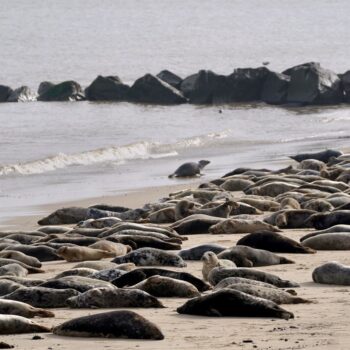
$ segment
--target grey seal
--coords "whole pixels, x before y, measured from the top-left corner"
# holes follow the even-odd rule
[[[97,279],[87,277],[77,276],[67,276],[62,278],[49,280],[41,284],[40,287],[59,289],[74,289],[80,292],[84,292],[91,289],[95,288],[106,287],[113,288],[114,286],[108,282]]]
[[[24,317],[31,318],[38,316],[39,317],[55,317],[54,313],[48,310],[43,309],[39,308],[36,308],[28,304],[21,302],[12,300],[8,300],[0,299],[0,314],[7,314],[16,315]]]
[[[75,289],[56,289],[40,287],[24,287],[18,289],[11,293],[2,297],[3,299],[21,301],[29,304],[34,307],[45,308],[56,308],[63,307],[67,306],[66,300],[71,297],[75,296],[79,294]]]
[[[163,276],[156,275],[148,278],[130,287],[129,288],[142,290],[156,297],[167,297],[190,298],[195,297],[200,295],[200,294],[196,287],[192,284],[188,282]]]
[[[266,288],[268,287],[250,285],[243,283],[230,284],[227,288],[232,289],[258,297],[272,301],[277,304],[293,304],[306,303],[310,303],[310,301],[299,297],[294,296],[287,292],[280,289]]]
[[[112,262],[119,264],[124,263],[131,262],[138,266],[158,266],[156,265],[164,266],[168,266],[185,267],[186,263],[182,259],[180,256],[173,254],[167,252],[159,249],[153,248],[140,248],[125,255],[120,257],[116,257]]]
[[[340,232],[338,233],[326,233],[309,238],[302,241],[302,245],[311,248],[315,250],[350,250],[350,232]]]
[[[288,259],[277,255],[271,252],[242,245],[239,245],[223,251],[217,256],[221,259],[227,259],[232,261],[239,267],[253,267],[274,265],[283,264],[290,264],[295,262]]]
[[[110,288],[94,288],[79,295],[68,299],[67,304],[72,308],[127,308],[131,307],[148,308],[164,308],[163,304],[156,298],[143,290],[133,289],[118,289],[115,287]]]
[[[317,283],[325,284],[346,285],[350,285],[350,267],[339,263],[335,261],[329,262],[322,265],[313,270],[312,277],[314,282]]]
[[[0,315],[0,334],[5,334],[3,335],[12,334],[35,333],[39,333],[50,332],[51,330],[50,328],[46,327],[24,317],[15,315]]]
[[[278,233],[266,231],[251,233],[245,236],[238,240],[237,245],[249,246],[254,248],[267,250],[271,252],[288,253],[314,254],[316,251],[310,248],[302,246],[300,243]]]
[[[182,259],[187,260],[201,260],[202,257],[205,252],[210,251],[215,252],[213,253],[218,254],[227,249],[226,247],[214,243],[212,244],[204,244],[200,245],[190,248],[181,250],[178,254]]]
[[[125,274],[118,278],[112,281],[112,285],[113,284],[118,287],[132,286],[148,278],[148,277],[156,275],[168,277],[188,282],[192,284],[201,292],[208,290],[211,288],[207,283],[189,273],[185,272],[180,272],[163,269],[157,268],[139,268]]]
[[[170,178],[175,177],[192,177],[194,176],[201,175],[201,171],[204,167],[210,163],[210,161],[206,160],[200,160],[198,163],[194,162],[188,162],[183,164],[179,167],[176,169],[174,173],[169,175],[168,177]]]
[[[65,336],[88,337],[124,338],[137,339],[142,339],[161,340],[165,338],[157,326],[135,312],[129,311],[113,311],[111,312],[101,313],[93,315],[76,318],[66,322],[54,328],[53,333],[57,335]]]
[[[275,286],[280,288],[299,287],[297,283],[287,280],[283,280],[277,276],[270,273],[250,268],[232,268],[234,269],[226,268],[214,268],[209,275],[209,282],[214,286],[224,279],[228,277],[241,277],[245,278],[264,282],[269,283]]]
[[[253,296],[236,290],[228,289],[223,289],[210,294],[195,298],[188,301],[176,310],[181,314],[185,314],[220,317],[226,316],[247,317],[273,317],[285,319],[295,318],[293,314],[280,307],[275,303],[271,301]]]

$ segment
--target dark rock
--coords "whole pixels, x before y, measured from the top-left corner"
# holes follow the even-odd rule
[[[98,76],[85,90],[85,95],[88,100],[95,101],[125,101],[130,87],[122,82],[117,76]]]
[[[261,100],[267,103],[272,104],[282,104],[286,103],[287,99],[288,87],[290,80],[290,76],[283,74],[275,72],[269,72],[266,79],[264,84],[262,90]]]
[[[261,67],[257,68],[243,68],[235,69],[231,75],[227,77],[228,89],[228,93],[225,97],[225,93],[221,98],[216,98],[216,100],[221,99],[223,100],[219,102],[231,103],[232,102],[247,102],[260,101],[262,92],[263,86],[267,77],[270,72],[266,67]]]
[[[135,102],[155,104],[162,104],[166,105],[171,104],[179,104],[187,102],[186,98],[182,95],[182,93],[167,83],[156,77],[150,74],[146,74],[146,75],[136,80],[132,87],[130,88],[128,96],[130,101]]]
[[[316,105],[329,104],[336,104],[342,102],[343,98],[343,93],[341,81],[337,74],[329,70],[322,68],[319,63],[311,62],[293,67],[283,72],[283,74],[289,75],[291,78],[288,89],[287,102],[305,105],[310,104]]]
[[[1,341],[0,344],[0,349],[10,349],[14,348],[14,346],[7,343]]]
[[[221,95],[222,91],[226,92],[227,88],[226,77],[227,76],[219,75],[211,71],[205,70],[200,70],[199,72],[188,77],[183,80],[180,86],[180,89],[184,95],[184,96],[188,98],[190,103],[197,104],[210,104],[214,103],[214,99],[216,99],[217,95]]]
[[[2,85],[0,85],[0,102],[7,102],[7,101],[9,97],[13,92],[13,91],[10,87]]]
[[[180,86],[183,80],[183,79],[178,76],[175,74],[167,70],[163,70],[158,74],[157,75],[158,78],[172,86],[177,89],[180,89]]]
[[[42,95],[43,94],[51,88],[55,86],[55,84],[51,82],[45,81],[43,82],[41,82],[38,88],[38,95]]]
[[[252,68],[236,69],[231,75],[227,76],[219,75],[211,71],[200,70],[198,73],[185,78],[181,85],[181,90],[185,96],[189,98],[190,103],[203,104],[217,104],[239,102],[248,102],[261,100],[261,96],[262,88],[269,71],[266,67],[261,67],[259,68]]]
[[[340,75],[340,79],[341,79],[342,86],[344,93],[344,102],[349,103],[350,103],[350,71],[348,71],[343,74]]]
[[[25,86],[23,86],[16,89],[14,90],[8,98],[7,102],[24,102],[37,100],[35,94],[31,91],[29,87]]]
[[[42,337],[38,335],[34,335],[32,338],[32,340],[41,340],[45,338],[42,338]]]
[[[46,86],[43,93],[39,95],[38,100],[41,101],[78,101],[84,99],[81,87],[77,82],[73,81],[66,81],[59,84],[50,87]]]

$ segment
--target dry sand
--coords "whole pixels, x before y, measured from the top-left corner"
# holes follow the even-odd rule
[[[295,319],[287,321],[278,319],[260,318],[216,318],[182,315],[176,314],[176,308],[186,302],[186,299],[161,298],[167,309],[132,309],[158,325],[166,338],[162,341],[138,341],[132,340],[62,337],[51,334],[40,334],[42,340],[31,340],[33,334],[1,336],[0,340],[14,345],[16,349],[46,349],[61,350],[82,349],[86,350],[109,349],[218,349],[223,348],[238,349],[350,349],[350,287],[319,285],[312,282],[311,274],[314,268],[327,261],[337,260],[350,266],[350,254],[346,251],[331,251],[314,254],[281,254],[294,260],[296,264],[263,267],[258,269],[277,274],[280,278],[293,280],[301,284],[301,288],[296,289],[299,296],[312,300],[312,304],[281,305],[286,309],[294,313]],[[115,197],[96,198],[73,203],[66,203],[66,206],[79,204],[84,206],[101,202],[136,207],[165,196],[169,193],[190,186],[178,185],[180,186],[154,188]],[[221,235],[205,235],[192,235],[183,243],[184,248],[203,243],[218,243],[228,247],[234,245],[243,235],[239,234]],[[57,317],[50,319],[36,319],[37,322],[47,325],[54,326],[75,317],[107,311],[106,309],[53,309]],[[29,275],[33,278],[47,278],[71,267],[74,263],[58,262],[44,263],[45,274]],[[36,227],[37,216],[19,218],[6,224],[12,229],[23,228],[30,229]],[[179,270],[190,272],[201,278],[201,262],[188,262],[188,267]],[[289,230],[285,232],[290,238],[299,239],[307,230]],[[64,205],[61,203],[40,208],[41,214],[46,214]]]

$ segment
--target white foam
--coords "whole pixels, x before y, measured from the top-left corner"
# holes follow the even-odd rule
[[[0,166],[0,176],[17,175],[28,175],[39,174],[65,168],[71,166],[85,166],[92,165],[96,163],[111,162],[123,163],[126,161],[138,159],[154,159],[174,156],[178,155],[178,151],[183,149],[203,146],[213,141],[213,140],[227,137],[228,131],[220,133],[212,133],[207,135],[194,137],[182,140],[172,144],[162,144],[158,142],[154,142],[144,141],[132,144],[119,146],[106,147],[74,154],[70,154],[60,153],[56,155],[42,159],[23,163],[19,163]]]

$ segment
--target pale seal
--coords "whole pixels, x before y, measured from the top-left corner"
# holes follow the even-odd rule
[[[210,294],[195,298],[188,301],[176,310],[181,314],[185,314],[220,317],[226,316],[245,317],[272,317],[286,319],[294,318],[293,314],[280,307],[275,303],[271,301],[253,296],[236,290],[228,289],[223,289]]]
[[[135,289],[139,289],[144,291],[156,297],[167,297],[190,298],[195,297],[200,295],[200,294],[196,287],[192,284],[188,282],[162,276],[156,275],[148,278],[128,288]]]
[[[41,333],[50,332],[51,330],[50,328],[46,327],[24,317],[15,315],[0,315],[0,334],[6,335],[9,334],[35,333]]]
[[[209,232],[213,234],[220,234],[243,233],[251,233],[264,230],[269,230],[275,232],[279,232],[280,230],[278,228],[259,220],[254,220],[232,219],[227,219],[210,227]]]
[[[139,268],[121,276],[113,281],[111,283],[118,287],[132,286],[148,278],[148,277],[156,275],[168,277],[181,280],[188,282],[192,284],[201,292],[208,290],[211,288],[207,283],[189,273],[185,272],[180,272],[163,269],[157,268]]]
[[[208,276],[210,272],[213,268],[220,267],[232,268],[236,267],[235,263],[230,260],[222,259],[218,259],[217,255],[211,251],[207,251],[209,252],[204,253],[201,259],[203,263],[202,270],[203,279],[206,281],[208,280]]]
[[[31,318],[38,316],[39,317],[55,317],[54,313],[48,310],[43,309],[39,308],[36,308],[28,304],[21,302],[12,300],[8,300],[0,299],[0,314],[7,314],[16,315],[24,317]]]
[[[112,311],[88,316],[80,317],[63,323],[53,329],[53,334],[64,336],[89,337],[125,338],[136,339],[142,339],[161,340],[165,338],[157,326],[136,313],[129,311]]]
[[[111,252],[92,248],[75,246],[77,247],[69,247],[63,246],[56,251],[57,255],[63,258],[69,262],[75,262],[88,261],[99,260],[105,258],[115,257],[115,252]]]

